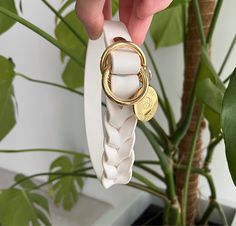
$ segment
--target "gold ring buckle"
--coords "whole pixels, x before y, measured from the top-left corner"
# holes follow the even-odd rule
[[[135,44],[131,42],[125,41],[118,41],[109,46],[104,52],[101,58],[100,64],[100,68],[101,72],[103,75],[102,80],[102,84],[104,91],[109,98],[118,104],[123,105],[133,105],[144,98],[148,90],[149,84],[149,73],[148,69],[146,65],[146,59],[144,54],[140,48]],[[141,68],[139,74],[138,73],[139,80],[142,84],[142,86],[131,99],[123,99],[118,97],[111,91],[110,84],[110,77],[112,68],[112,64],[108,64],[108,57],[110,56],[111,52],[117,49],[123,49],[125,48],[132,50],[133,50],[137,53],[140,58],[141,64]]]

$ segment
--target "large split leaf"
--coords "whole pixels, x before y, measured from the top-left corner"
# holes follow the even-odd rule
[[[0,13],[0,35],[5,32],[13,26],[15,22],[14,20]],[[16,9],[14,0],[0,0],[0,7],[1,7],[10,11],[16,14],[17,14],[17,10]]]
[[[236,130],[236,69],[235,69],[232,75],[228,86],[225,93],[223,103],[221,118],[221,124],[223,131],[226,150],[226,154],[228,165],[231,175],[233,181],[236,187],[236,136],[235,138]]]
[[[74,206],[78,199],[80,189],[82,189],[84,184],[82,179],[81,177],[72,175],[61,177],[57,175],[51,175],[48,180],[52,183],[51,190],[52,195],[53,193],[54,199],[54,203],[57,204],[62,204],[64,209],[69,210]],[[52,172],[71,173],[78,169],[82,164],[82,158],[80,157],[75,157],[71,159],[67,156],[61,156],[58,158],[51,164],[50,169]]]
[[[65,20],[73,27],[79,36],[83,41],[82,42],[69,30],[67,26],[62,22],[59,23],[55,30],[56,36],[60,42],[68,48],[71,52],[75,53],[82,63],[83,65],[85,61],[85,51],[87,43],[87,36],[83,28],[82,24],[81,24],[76,16],[74,11],[73,11],[65,16]],[[85,67],[83,67],[72,60],[70,60],[67,64],[62,76],[64,83],[69,87],[74,89],[83,86],[84,68]],[[61,55],[63,60],[65,56],[63,53]]]
[[[77,56],[80,61],[84,66],[85,62],[85,58],[87,43],[88,38],[86,32],[85,32],[82,24],[78,19],[76,15],[74,9],[73,11],[66,15],[64,19],[71,25],[75,31],[77,35],[77,36],[61,21],[60,21],[55,30],[55,34],[58,40],[66,47]],[[84,68],[83,66],[79,65],[71,59],[67,64],[64,72],[63,73],[63,80],[65,84],[69,87],[74,89],[83,86]],[[62,55],[62,59],[66,56]],[[76,37],[79,36],[80,38]]]
[[[79,47],[83,47],[83,45],[81,42],[71,30],[61,21],[60,21],[55,30],[55,34],[57,39],[65,46],[70,49],[74,49]],[[73,27],[76,32],[76,33],[83,41],[85,44],[87,41],[87,36],[85,31],[84,31],[82,23],[80,23],[78,19],[74,10],[73,10],[64,17],[65,20]]]
[[[21,188],[13,188],[2,190],[0,193],[0,224],[4,226],[21,225],[31,225],[35,226],[44,225],[51,225],[48,218],[49,212],[49,208],[47,199],[42,195],[37,193],[29,190],[36,186],[32,181],[28,180],[19,186]],[[21,180],[26,177],[23,175],[17,175],[15,179],[17,181]]]
[[[0,56],[0,141],[7,135],[14,126],[16,122],[16,115],[15,110],[16,108],[14,100],[14,95],[12,83],[14,78],[15,73],[14,72],[14,65],[12,61],[7,59],[2,56]]]
[[[221,128],[220,123],[220,116],[223,98],[225,90],[225,88],[223,84],[220,80],[212,64],[209,59],[207,52],[203,49],[202,48],[201,59],[200,57],[201,63],[200,68],[199,75],[196,88],[196,94],[198,98],[198,99],[201,103],[205,104],[205,108],[204,115],[208,121],[209,123],[210,130],[213,137],[217,137],[219,133]]]
[[[183,26],[183,9],[182,5],[176,5],[178,6],[168,8],[165,10],[156,14],[153,18],[153,20],[150,29],[151,36],[154,42],[156,48],[162,47],[166,47],[170,46],[175,45],[182,42],[183,40],[184,27]]]

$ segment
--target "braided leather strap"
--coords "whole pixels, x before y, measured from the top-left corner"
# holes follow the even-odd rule
[[[104,135],[104,141],[103,166],[103,171],[102,182],[105,188],[109,188],[111,186],[115,184],[125,184],[129,182],[132,176],[132,168],[134,161],[134,151],[133,149],[135,141],[135,130],[137,122],[137,119],[133,112],[132,107],[126,106],[120,106],[116,104],[111,102],[107,97],[107,110],[104,115],[104,124],[106,133]]]
[[[105,97],[107,108],[102,118],[101,111],[101,93],[102,89],[101,82],[101,75],[99,65],[101,56],[106,47],[113,43],[115,37],[122,37],[128,41],[132,41],[131,40],[125,25],[120,22],[110,21],[105,21],[104,26],[104,35],[99,40],[93,41],[89,41],[87,52],[85,72],[84,98],[85,108],[85,124],[89,151],[93,166],[97,176],[101,181],[104,187],[108,188],[115,184],[126,184],[131,180],[134,157],[135,130],[137,122],[136,116],[134,114],[132,106],[121,106],[112,101],[107,97]],[[112,66],[111,75],[111,91],[118,97],[128,99],[136,93],[139,87],[139,79],[137,75],[140,70],[140,59],[137,54],[129,50],[122,49],[111,52],[111,62]]]

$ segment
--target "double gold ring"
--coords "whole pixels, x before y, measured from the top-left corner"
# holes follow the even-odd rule
[[[144,54],[140,48],[135,44],[131,42],[125,41],[118,41],[109,46],[104,52],[101,58],[100,65],[100,69],[103,76],[102,79],[102,84],[104,91],[106,94],[110,99],[118,104],[123,105],[133,105],[142,99],[146,94],[148,90],[149,84],[149,73],[148,69],[146,65],[146,59]],[[139,89],[134,96],[129,99],[123,99],[118,97],[111,91],[110,84],[110,78],[112,69],[112,65],[108,61],[109,55],[110,57],[111,52],[117,49],[125,49],[123,48],[129,49],[135,51],[138,55],[140,59],[141,64],[141,68],[139,74],[138,73],[139,80],[142,84],[142,85]]]

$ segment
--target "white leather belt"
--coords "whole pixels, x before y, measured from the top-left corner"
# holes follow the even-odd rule
[[[105,21],[104,25],[103,34],[101,38],[95,41],[89,41],[87,50],[85,71],[84,92],[84,100],[85,122],[87,141],[91,159],[96,175],[101,181],[104,187],[108,188],[115,184],[125,184],[129,182],[132,176],[132,168],[134,161],[134,156],[135,130],[137,122],[137,118],[134,113],[132,106],[122,106],[114,102],[105,95],[105,100],[107,108],[103,116],[102,111],[102,81],[101,83],[102,76],[100,70],[100,60],[103,53],[106,48],[115,42],[117,36],[131,42],[131,39],[125,25],[120,22],[114,21]],[[140,71],[140,58],[137,53],[129,50],[119,49],[111,52],[111,64],[112,66],[110,79],[112,92],[119,98],[128,99],[136,93],[140,86],[140,81],[137,75]]]

